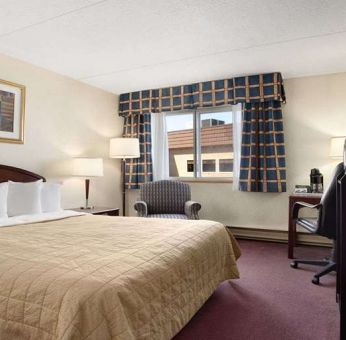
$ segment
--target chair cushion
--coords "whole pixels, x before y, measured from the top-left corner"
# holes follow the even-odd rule
[[[188,219],[186,215],[184,214],[150,214],[146,216],[150,218],[162,218],[179,219]]]
[[[317,227],[318,227],[317,222],[318,222],[317,218],[299,218],[298,217],[297,222],[298,225],[303,227],[313,233],[316,233]]]
[[[152,182],[141,185],[140,200],[146,202],[149,214],[184,214],[185,202],[190,200],[191,198],[190,188],[188,184],[177,181],[171,180],[162,180],[160,181]]]

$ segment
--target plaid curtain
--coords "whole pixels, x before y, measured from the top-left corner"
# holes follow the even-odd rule
[[[149,113],[131,115],[124,117],[124,126],[123,137],[133,137],[139,139],[140,149],[140,158],[126,159],[125,170],[125,185],[127,189],[138,189],[142,183],[151,182],[153,178],[152,171],[151,142],[151,117]]]
[[[126,166],[126,182],[127,188],[138,188],[140,184],[152,181],[151,139],[150,114],[158,112],[177,111],[202,107],[210,107],[230,105],[242,103],[244,108],[243,131],[242,135],[243,143],[241,157],[240,190],[245,191],[276,192],[286,191],[286,183],[285,158],[281,103],[286,101],[282,77],[279,72],[211,81],[173,87],[132,92],[120,95],[119,108],[119,115],[124,117],[125,121],[124,136],[140,138],[141,159],[128,160]]]
[[[280,101],[269,101],[262,103],[244,103],[243,120],[242,143],[239,185],[240,191],[263,192],[286,192],[286,184],[285,152],[283,126],[281,105]]]

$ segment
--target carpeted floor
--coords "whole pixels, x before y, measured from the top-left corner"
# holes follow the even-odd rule
[[[234,280],[222,283],[211,297],[183,330],[173,340],[276,340],[338,340],[338,307],[335,301],[335,274],[330,274],[322,279],[319,287],[310,282],[316,267],[310,266],[301,266],[301,269],[292,269],[287,258],[287,245],[267,242],[249,241],[239,241],[243,254],[238,263],[241,276],[240,280]],[[295,257],[322,258],[329,254],[329,250],[325,248],[313,247],[297,247],[295,251]]]

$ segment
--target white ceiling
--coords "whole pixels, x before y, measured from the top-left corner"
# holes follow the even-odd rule
[[[277,71],[282,71],[284,78],[346,71],[346,0],[102,0],[0,0],[0,52],[74,78],[115,93],[229,77],[238,75]]]

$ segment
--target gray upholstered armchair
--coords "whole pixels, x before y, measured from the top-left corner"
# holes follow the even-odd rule
[[[191,219],[199,219],[198,212],[201,208],[200,204],[191,200],[190,186],[188,184],[173,180],[162,180],[160,181],[143,184],[140,191],[140,200],[135,203],[134,207],[137,212],[137,215],[141,217],[162,218]]]

